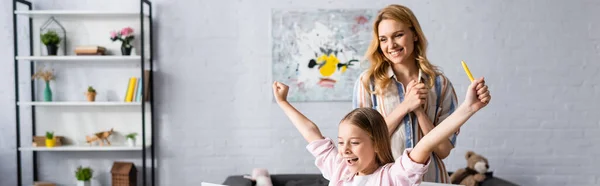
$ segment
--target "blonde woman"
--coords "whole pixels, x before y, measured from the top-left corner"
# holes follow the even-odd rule
[[[405,149],[414,148],[417,143],[435,127],[457,109],[457,98],[451,82],[433,65],[429,61],[426,55],[427,41],[416,17],[410,9],[401,5],[390,5],[379,11],[373,26],[373,39],[366,53],[370,66],[360,77],[354,88],[353,108],[368,107],[375,109],[384,116],[391,138],[392,153],[394,158],[400,157]],[[454,147],[458,130],[446,140],[436,146],[430,156],[432,161],[427,172],[423,177],[423,181],[443,183],[450,183],[448,174],[442,160],[448,156]]]

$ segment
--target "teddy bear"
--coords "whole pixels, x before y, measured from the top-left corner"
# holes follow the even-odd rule
[[[268,170],[263,168],[256,168],[252,170],[252,175],[244,175],[244,178],[249,179],[255,182],[256,182],[255,186],[273,186]]]
[[[465,156],[467,163],[467,167],[459,169],[454,173],[450,176],[451,184],[458,184],[468,186],[477,186],[481,182],[485,180],[486,176],[485,174],[489,168],[488,160],[484,157],[471,151],[468,151]]]

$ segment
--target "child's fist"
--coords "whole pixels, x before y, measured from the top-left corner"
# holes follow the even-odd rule
[[[287,96],[289,88],[288,86],[282,83],[275,81],[272,86],[273,86],[273,90],[274,96],[277,102],[287,101]]]
[[[465,101],[468,104],[472,111],[477,111],[484,107],[490,102],[491,98],[491,96],[487,85],[485,85],[485,81],[483,77],[478,79],[477,79],[472,82],[468,89]]]

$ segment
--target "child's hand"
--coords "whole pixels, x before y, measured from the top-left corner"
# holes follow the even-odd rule
[[[272,86],[273,86],[273,91],[275,98],[278,103],[285,101],[287,101],[287,96],[289,88],[288,86],[282,83],[275,81]]]
[[[467,93],[465,100],[465,105],[466,103],[469,107],[471,111],[475,112],[479,110],[487,105],[491,99],[491,96],[487,85],[485,85],[485,81],[483,77],[482,78],[476,79],[474,80],[468,88]]]
[[[425,85],[422,83],[417,83],[417,82],[413,80],[406,87],[406,91],[403,103],[408,107],[409,111],[410,112],[411,112],[420,108],[425,102],[425,98],[427,97],[429,90],[425,89]]]

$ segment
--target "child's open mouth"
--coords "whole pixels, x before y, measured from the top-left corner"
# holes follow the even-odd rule
[[[347,158],[347,161],[348,165],[353,165],[357,162],[359,158]]]

